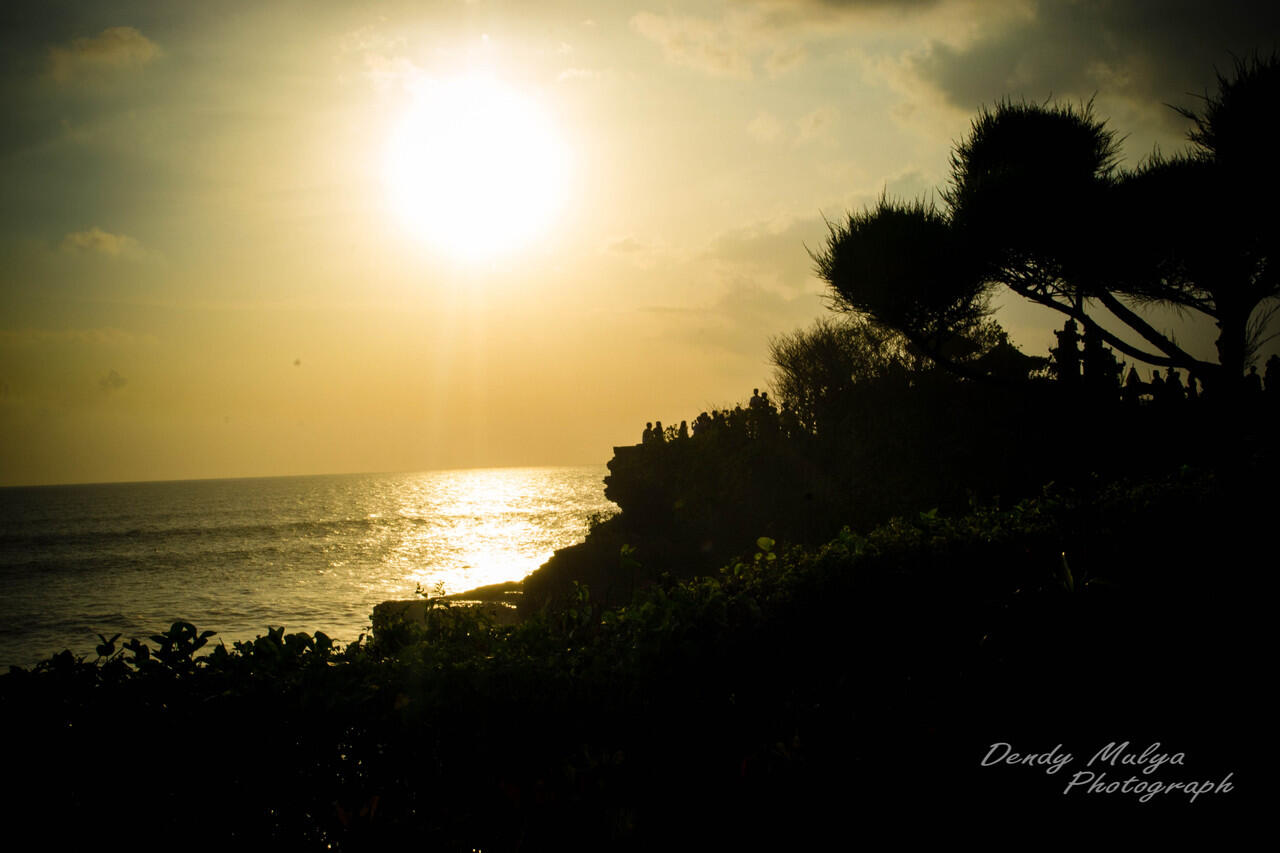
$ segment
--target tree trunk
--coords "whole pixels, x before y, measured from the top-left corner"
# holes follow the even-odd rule
[[[1243,388],[1246,353],[1246,339],[1249,310],[1234,305],[1224,306],[1219,302],[1220,315],[1217,323],[1220,333],[1215,343],[1220,366],[1217,381],[1221,393],[1233,398],[1239,396]]]

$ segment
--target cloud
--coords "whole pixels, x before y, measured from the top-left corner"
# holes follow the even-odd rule
[[[630,25],[635,32],[661,46],[669,62],[716,76],[744,79],[752,78],[751,62],[740,41],[726,24],[693,17],[670,15],[664,16],[642,11],[631,18]]]
[[[50,330],[34,329],[0,330],[0,347],[36,347],[48,345],[82,344],[94,346],[123,347],[143,343],[154,343],[154,339],[140,338],[126,331],[117,328],[103,327],[105,328]]]
[[[684,15],[639,12],[630,19],[631,30],[661,46],[668,62],[719,77],[751,79],[758,64],[770,79],[789,73],[804,64],[810,56],[808,45],[815,41],[837,41],[866,28],[868,20],[898,20],[946,2],[943,0],[764,0],[739,0],[730,4],[727,12],[717,19]]]
[[[831,126],[836,118],[837,114],[833,109],[821,108],[804,115],[798,122],[798,133],[797,142],[807,142],[819,139],[827,136]]]
[[[770,144],[778,142],[786,138],[794,144],[801,144],[830,138],[832,128],[838,117],[838,112],[830,108],[818,108],[791,122],[785,123],[768,111],[760,111],[746,126],[747,133],[753,139],[762,144]]]
[[[783,129],[782,123],[773,115],[761,110],[747,125],[748,134],[757,141],[763,143],[771,143],[777,140],[782,133]]]
[[[818,245],[828,231],[820,215],[805,217],[781,217],[724,231],[697,253],[686,258],[672,260],[662,276],[673,281],[696,282],[697,287],[683,287],[655,297],[659,300],[639,308],[658,337],[688,347],[700,357],[711,357],[720,365],[730,365],[737,375],[754,375],[753,382],[760,383],[769,337],[783,330],[804,326],[823,313],[825,286],[815,277],[806,247]]]
[[[805,60],[808,54],[804,47],[798,44],[786,44],[775,49],[764,62],[765,71],[771,78],[780,76],[800,66]]]
[[[368,52],[363,55],[364,68],[362,75],[377,92],[384,94],[401,90],[423,76],[422,70],[409,59],[403,56],[391,56],[375,52]]]
[[[384,19],[376,24],[369,24],[347,32],[337,39],[337,55],[349,71],[343,73],[341,78],[345,83],[351,78],[363,80],[381,95],[399,94],[412,87],[425,76],[423,69],[406,55],[410,49],[408,40],[403,33],[392,32]],[[344,64],[352,61],[353,66]]]
[[[600,73],[596,70],[584,68],[564,68],[557,76],[557,81],[562,82],[572,80],[595,80],[600,77]]]
[[[903,200],[923,199],[927,201],[934,199],[936,188],[934,183],[922,170],[915,168],[909,168],[888,176],[884,180],[882,192],[890,199]]]
[[[756,362],[766,354],[768,337],[781,331],[806,325],[825,312],[823,301],[814,293],[782,294],[759,286],[749,279],[735,279],[721,296],[710,303],[691,308],[673,309],[657,306],[648,307],[645,312],[661,324],[662,337],[691,346],[702,352],[712,349]]]
[[[94,252],[114,257],[136,253],[139,249],[139,245],[135,239],[121,234],[112,234],[95,226],[86,230],[69,233],[62,239],[61,246],[63,251],[79,253]]]
[[[649,247],[633,236],[628,236],[615,239],[606,244],[605,249],[606,252],[619,254],[632,254],[647,251]]]
[[[603,247],[603,253],[627,260],[636,267],[642,269],[649,269],[661,260],[671,260],[670,256],[666,254],[660,246],[640,239],[632,235],[627,235],[609,240]]]
[[[76,38],[67,46],[52,47],[49,51],[49,71],[54,80],[63,84],[98,75],[105,71],[114,71],[144,66],[159,56],[159,47],[134,28],[127,26],[118,26],[106,29],[96,36]]]
[[[813,273],[813,264],[806,247],[819,246],[827,233],[827,228],[820,216],[762,222],[724,232],[711,243],[709,254],[724,272],[735,278],[750,280],[754,285],[792,296],[801,292],[815,292],[820,287]]]
[[[851,13],[887,11],[906,14],[921,11],[948,2],[948,0],[731,0],[732,4],[741,7],[752,7],[777,19],[789,20],[797,16],[820,16],[843,15]]]
[[[817,41],[838,41],[867,26],[868,19],[865,13],[896,20],[939,4],[942,0],[847,0],[841,3],[830,0],[738,0],[718,19],[673,14],[638,13],[630,19],[631,30],[661,46],[668,62],[719,77],[751,79],[758,64],[770,79],[789,73],[804,64],[809,58],[808,44]]]
[[[1269,0],[1212,4],[1193,0],[1130,0],[1120,3],[1103,0],[1042,0],[1030,8],[1033,13],[1012,23],[993,19],[982,35],[968,44],[954,45],[938,39],[916,55],[911,63],[917,76],[937,89],[954,105],[969,110],[1007,96],[1041,100],[1051,95],[1087,99],[1096,93],[1161,104],[1169,100],[1185,104],[1187,92],[1202,91],[1215,66],[1227,71],[1232,53],[1243,56],[1258,50],[1270,53],[1280,39],[1280,5]]]
[[[111,369],[108,373],[99,379],[99,385],[104,391],[113,392],[123,388],[127,383],[127,379],[119,374],[115,369]]]

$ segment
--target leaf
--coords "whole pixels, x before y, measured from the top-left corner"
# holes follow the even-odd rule
[[[1064,585],[1069,592],[1074,592],[1075,586],[1074,579],[1068,564],[1065,551],[1061,553],[1061,561],[1064,577]]]

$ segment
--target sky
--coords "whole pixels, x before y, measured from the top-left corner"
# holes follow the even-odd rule
[[[1188,122],[1169,106],[1195,107],[1237,56],[1271,52],[1280,40],[1280,6],[1270,2],[1207,3],[1182,0],[804,0],[465,2],[8,2],[0,13],[0,467],[0,485],[605,463],[614,445],[637,443],[647,420],[676,423],[770,385],[769,337],[803,328],[828,311],[807,250],[822,247],[826,223],[887,195],[934,198],[949,176],[948,156],[979,108],[1006,99],[1088,101],[1124,138],[1125,167],[1184,148]],[[1060,319],[1008,299],[996,316],[1026,353],[1044,355]],[[1194,354],[1212,358],[1212,327],[1159,317]],[[481,103],[479,117],[452,113],[460,99]],[[454,147],[418,158],[414,153],[447,136]]]

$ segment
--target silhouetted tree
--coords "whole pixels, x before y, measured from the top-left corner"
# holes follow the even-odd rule
[[[773,384],[786,412],[786,429],[797,427],[809,433],[817,433],[833,427],[841,418],[841,409],[855,384],[907,371],[910,357],[905,353],[898,335],[862,318],[819,318],[811,327],[771,338],[769,344],[771,360],[775,368]]]
[[[1238,65],[1234,79],[1219,78],[1220,94],[1206,97],[1204,114],[1187,113],[1197,125],[1190,135],[1195,151],[1174,161],[1156,157],[1134,173],[1118,172],[1118,139],[1087,103],[1081,107],[1004,102],[981,111],[953,152],[951,184],[943,191],[944,210],[922,201],[899,203],[882,197],[872,209],[850,214],[846,223],[831,226],[826,246],[813,256],[818,274],[832,287],[834,307],[863,315],[899,333],[939,363],[956,367],[944,354],[945,342],[971,333],[987,317],[993,290],[1002,286],[1031,301],[1060,312],[1081,325],[1087,338],[1147,363],[1238,382],[1270,314],[1267,302],[1280,295],[1278,265],[1271,263],[1279,215],[1273,209],[1256,216],[1247,189],[1258,174],[1276,171],[1265,156],[1272,145],[1280,90],[1280,68],[1274,59]],[[1221,329],[1218,364],[1198,360],[1143,318],[1133,306],[1152,301],[1213,316]],[[1133,334],[1116,334],[1117,320]]]
[[[1178,110],[1193,122],[1190,152],[1169,159],[1155,154],[1145,165],[1120,179],[1114,213],[1131,225],[1127,292],[1139,300],[1194,310],[1212,318],[1220,331],[1216,344],[1220,368],[1216,373],[1230,385],[1238,385],[1264,339],[1266,327],[1275,312],[1280,291],[1280,216],[1272,203],[1259,203],[1259,199],[1272,199],[1279,188],[1274,155],[1280,109],[1280,63],[1274,55],[1266,60],[1237,61],[1233,77],[1218,74],[1218,93],[1205,95],[1201,111]]]
[[[946,348],[977,329],[990,312],[986,296],[988,291],[966,245],[958,239],[946,215],[931,203],[920,201],[904,203],[882,196],[872,210],[850,214],[845,224],[828,223],[829,233],[825,251],[812,254],[818,274],[831,285],[833,308],[867,317],[886,329],[894,331],[937,362],[956,370],[958,365],[946,355]]]

